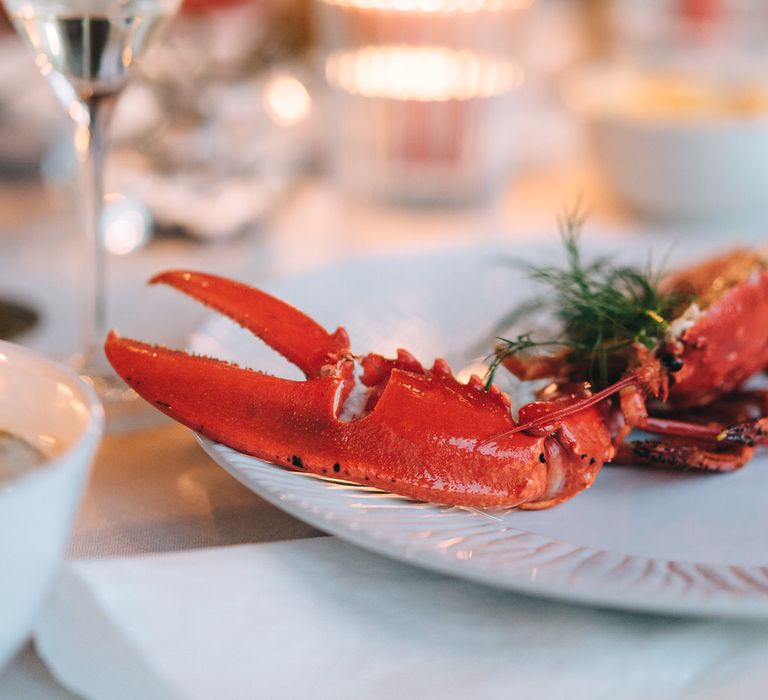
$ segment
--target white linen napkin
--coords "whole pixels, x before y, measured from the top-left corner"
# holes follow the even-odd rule
[[[68,564],[37,629],[36,647],[53,674],[71,690],[93,700],[232,700],[262,698],[397,699],[423,697],[457,700],[520,697],[585,699],[765,697],[768,693],[768,626],[739,623],[683,620],[581,608],[510,594],[432,574],[373,555],[332,538],[325,538]]]

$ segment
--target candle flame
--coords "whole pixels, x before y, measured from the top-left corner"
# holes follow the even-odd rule
[[[352,8],[367,9],[386,12],[410,12],[433,13],[441,12],[450,13],[471,13],[481,11],[517,11],[524,10],[531,6],[534,0],[323,0],[326,4],[346,8]]]
[[[350,93],[362,96],[421,101],[465,100],[473,98],[486,98],[505,93],[519,87],[524,78],[523,70],[517,63],[465,50],[453,50],[441,47],[382,46],[332,53],[326,62],[325,73],[329,84]]]

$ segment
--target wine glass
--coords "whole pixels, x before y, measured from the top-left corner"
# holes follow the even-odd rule
[[[103,179],[106,148],[105,133],[118,96],[127,82],[132,65],[139,58],[161,26],[178,8],[181,0],[2,0],[16,31],[30,43],[36,54],[36,64],[65,108],[73,124],[73,143],[79,167],[82,211],[82,266],[79,277],[82,288],[82,320],[80,351],[71,361],[79,373],[90,381],[104,400],[113,428],[128,427],[119,425],[130,413],[129,406],[136,406],[135,395],[111,370],[101,349],[107,332],[106,306],[105,251],[102,238]]]

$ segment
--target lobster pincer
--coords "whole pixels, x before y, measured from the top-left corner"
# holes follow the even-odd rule
[[[516,431],[508,397],[475,375],[466,383],[458,382],[445,361],[438,359],[427,369],[403,349],[391,360],[375,353],[354,355],[344,328],[329,333],[304,313],[261,291],[214,275],[174,270],[157,276],[151,282],[169,285],[238,322],[302,370],[305,381],[287,380],[216,359],[193,355],[110,334],[104,347],[108,358],[119,375],[146,400],[171,417],[207,437],[274,464],[322,476],[334,477],[387,490],[407,497],[453,505],[547,507],[571,497],[590,485],[603,465],[615,452],[603,402],[584,403],[585,395],[571,392],[521,408],[521,415],[556,416],[546,430]]]

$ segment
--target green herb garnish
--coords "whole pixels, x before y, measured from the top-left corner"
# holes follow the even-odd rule
[[[579,236],[586,217],[576,208],[559,219],[560,233],[566,256],[565,266],[526,266],[530,278],[550,288],[549,300],[536,305],[537,310],[547,305],[562,326],[561,337],[541,342],[533,341],[529,332],[511,340],[500,339],[505,343],[489,368],[490,377],[507,356],[539,345],[558,344],[571,348],[574,362],[583,364],[592,383],[600,387],[608,385],[610,379],[611,359],[638,342],[651,350],[655,347],[680,308],[682,300],[679,295],[661,293],[659,289],[660,274],[653,271],[649,264],[644,270],[628,266],[616,266],[609,258],[601,257],[587,264],[583,261],[579,245]],[[533,306],[526,300],[506,317],[518,319],[529,314]]]
[[[496,339],[500,344],[495,353],[486,358],[486,361],[491,361],[484,377],[486,391],[490,388],[493,383],[496,372],[507,357],[535,347],[550,346],[562,346],[566,344],[561,341],[534,341],[531,336],[531,333],[525,333],[518,336],[513,340],[497,337]]]

